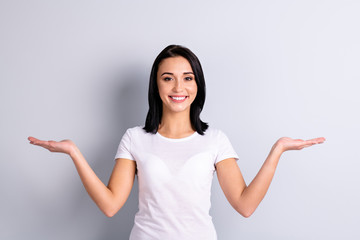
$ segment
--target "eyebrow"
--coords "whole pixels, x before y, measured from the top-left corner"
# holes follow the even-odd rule
[[[160,75],[162,76],[166,74],[170,75],[174,75],[174,74],[169,72],[165,72]],[[186,75],[184,74],[190,74],[194,75],[194,73],[192,72],[185,72],[182,74]]]

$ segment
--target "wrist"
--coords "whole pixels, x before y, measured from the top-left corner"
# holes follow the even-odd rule
[[[278,143],[280,142],[276,142],[273,146],[271,151],[275,153],[280,155],[285,152],[285,151],[282,145],[280,144]]]
[[[71,158],[73,158],[77,156],[79,152],[79,150],[76,145],[73,145],[73,147],[72,145],[68,154]]]
[[[264,165],[270,167],[270,169],[275,170],[278,163],[283,152],[280,145],[274,144],[270,151],[268,156],[266,160],[265,161]]]

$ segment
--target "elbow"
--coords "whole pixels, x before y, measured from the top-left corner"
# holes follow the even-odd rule
[[[113,201],[103,205],[102,206],[98,205],[99,209],[104,213],[104,215],[110,218],[114,216],[124,205],[125,202],[121,202]]]
[[[103,212],[105,216],[110,218],[114,216],[120,209],[121,208],[108,208],[110,209],[105,209],[101,211]]]
[[[110,218],[114,216],[116,213],[117,212],[111,211],[104,211],[103,214],[104,212],[105,216]]]
[[[243,208],[237,208],[236,211],[245,218],[249,218],[254,213],[255,209],[250,208],[246,208],[242,207]]]
[[[241,215],[245,218],[249,218],[253,213],[253,211],[243,211],[245,212],[240,212]]]
[[[248,201],[241,199],[235,203],[233,206],[236,211],[245,218],[249,218],[254,213],[258,206],[258,204],[256,204],[252,201]]]

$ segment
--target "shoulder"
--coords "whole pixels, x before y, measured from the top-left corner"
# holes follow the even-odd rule
[[[137,132],[141,132],[141,131],[145,132],[145,130],[143,130],[143,126],[136,126],[129,128],[125,131],[128,132],[132,133]]]
[[[214,141],[224,141],[222,140],[227,139],[227,135],[221,130],[216,128],[210,127],[206,130],[206,131],[203,136],[205,138],[209,138],[213,140]]]
[[[136,126],[134,127],[128,128],[125,133],[125,135],[129,135],[127,136],[135,138],[137,137],[141,137],[152,133],[148,133],[142,128],[145,126]]]
[[[210,136],[212,137],[217,136],[221,136],[226,134],[221,130],[216,128],[210,127],[205,131],[204,136]]]

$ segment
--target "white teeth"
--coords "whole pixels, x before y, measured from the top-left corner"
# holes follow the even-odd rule
[[[180,101],[185,99],[187,97],[171,97],[172,99]]]

